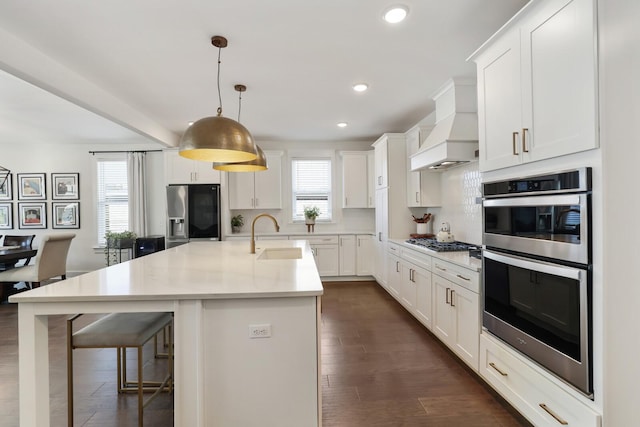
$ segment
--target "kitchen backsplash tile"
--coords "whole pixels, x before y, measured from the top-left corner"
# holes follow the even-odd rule
[[[433,226],[434,232],[438,231],[442,222],[448,222],[451,227],[451,233],[454,234],[456,240],[477,244],[482,244],[482,224],[481,185],[482,177],[478,167],[478,162],[473,162],[443,172],[442,181],[442,206],[435,218]]]

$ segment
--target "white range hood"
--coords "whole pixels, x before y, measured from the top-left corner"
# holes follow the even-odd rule
[[[464,163],[477,160],[478,140],[477,94],[475,81],[468,79],[451,79],[433,96],[436,106],[436,125],[417,152],[411,156],[411,171],[430,170],[441,170]]]

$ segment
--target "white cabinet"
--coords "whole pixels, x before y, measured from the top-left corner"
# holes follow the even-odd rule
[[[213,164],[210,162],[197,161],[180,156],[178,150],[164,150],[165,178],[167,184],[183,184],[200,183],[205,184],[220,183],[220,172],[212,168]]]
[[[388,228],[387,214],[388,208],[388,188],[376,190],[375,199],[375,227],[374,246],[375,250],[374,275],[377,281],[386,288],[387,282],[388,266],[386,260]]]
[[[425,254],[402,247],[401,251],[402,285],[400,291],[400,302],[406,307],[408,311],[429,329],[432,329],[432,275],[431,270],[432,258]]]
[[[402,285],[402,273],[400,255],[400,250],[398,245],[390,243],[388,247],[388,252],[385,260],[383,261],[387,267],[387,278],[385,286],[390,295],[394,297],[396,300],[400,301],[400,292]]]
[[[433,308],[433,333],[448,346],[466,363],[474,370],[478,370],[479,339],[480,329],[479,290],[479,277],[477,273],[438,259],[434,259],[432,272],[433,294],[434,301]]]
[[[339,276],[339,237],[335,235],[309,236],[311,235],[297,235],[289,237],[290,240],[308,240],[315,260],[317,269],[320,276]]]
[[[375,186],[376,190],[388,187],[388,139],[386,135],[378,139],[374,144],[375,149],[374,152],[374,160],[375,182]]]
[[[356,276],[373,276],[374,243],[372,235],[356,235],[357,242],[356,253],[357,254],[356,269]]]
[[[477,65],[478,87],[480,158],[480,171],[487,171],[582,151],[598,147],[597,114],[597,44],[594,0],[543,0],[529,3],[521,13],[472,56]]]
[[[367,183],[367,189],[368,201],[367,208],[375,208],[375,193],[376,189],[375,178],[375,154],[374,150],[367,151],[367,176],[368,174]]]
[[[552,427],[563,425],[586,427],[600,427],[601,416],[588,405],[586,398],[577,395],[574,391],[534,365],[527,359],[506,346],[488,334],[484,333],[480,337],[480,353],[479,374],[516,409],[534,425]]]
[[[427,126],[416,126],[411,129],[405,134],[406,140],[407,172],[407,205],[410,207],[432,207],[441,206],[441,173],[437,172],[423,171],[412,172],[409,167],[410,163],[410,157],[417,152],[421,144],[426,138],[435,125]]]
[[[268,170],[259,172],[228,172],[229,209],[242,209],[282,209],[281,186],[282,152],[265,152],[268,166]]]
[[[356,275],[356,248],[356,235],[341,235],[339,238],[339,276],[352,276]]]
[[[343,186],[343,193],[342,208],[369,208],[371,203],[372,198],[369,193],[371,186],[369,183],[368,160],[368,152],[342,152],[343,170],[342,178]]]

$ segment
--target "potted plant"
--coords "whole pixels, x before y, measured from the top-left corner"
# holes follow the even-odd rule
[[[231,219],[232,233],[239,233],[244,223],[243,215],[239,214],[237,215],[232,217]]]
[[[107,231],[105,234],[105,246],[104,251],[106,264],[109,265],[114,264],[118,262],[117,251],[124,249],[133,249],[134,244],[137,237],[136,233],[126,230],[125,231],[117,232]]]
[[[320,209],[316,206],[308,207],[310,206],[305,206],[304,210],[305,222],[307,224],[311,225],[315,224],[315,220],[320,214]]]

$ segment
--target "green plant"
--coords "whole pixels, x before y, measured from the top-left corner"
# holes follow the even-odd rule
[[[240,214],[231,218],[231,225],[234,227],[242,227],[244,224],[244,219],[242,215]]]
[[[106,265],[116,264],[118,261],[117,252],[120,248],[133,247],[133,242],[137,238],[137,234],[131,231],[126,230],[119,232],[107,231],[104,236],[105,240],[105,246],[104,250],[105,258]],[[126,245],[122,245],[124,241]]]
[[[315,220],[315,218],[319,216],[320,214],[320,209],[316,206],[305,206],[304,208],[304,212],[305,218]]]

